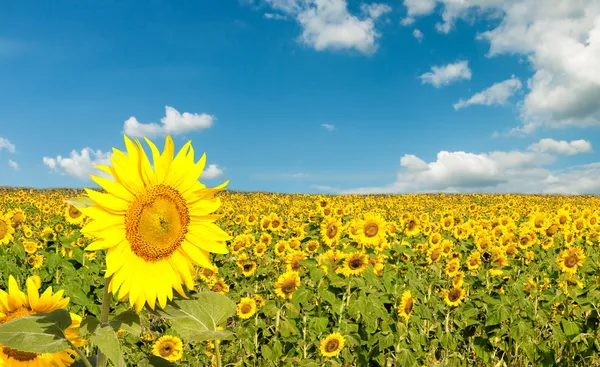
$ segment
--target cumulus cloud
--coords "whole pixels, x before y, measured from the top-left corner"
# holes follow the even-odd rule
[[[421,79],[423,84],[430,84],[437,88],[448,85],[459,80],[470,80],[472,75],[471,71],[468,65],[468,61],[464,60],[442,66],[433,66],[430,72],[425,73],[419,77]]]
[[[412,35],[413,33],[413,37],[419,41],[420,42],[421,42],[424,36],[422,32],[418,29],[414,29]]]
[[[224,172],[225,171],[216,164],[208,164],[210,165],[206,166],[201,176],[201,178],[210,179],[218,178],[222,176]]]
[[[266,0],[270,6],[296,20],[300,24],[302,31],[298,39],[302,43],[318,51],[327,50],[354,50],[364,54],[373,54],[378,48],[377,39],[381,36],[374,26],[377,19],[392,10],[388,5],[375,3],[361,6],[361,16],[349,13],[347,0]]]
[[[437,0],[436,3],[443,7],[442,20],[436,27],[441,32],[448,33],[453,29],[457,20],[492,16],[498,19],[497,26],[478,35],[477,39],[489,42],[489,57],[500,55],[520,55],[526,58],[534,70],[534,74],[527,82],[528,92],[519,108],[519,116],[523,125],[513,129],[513,133],[530,133],[541,127],[560,128],[573,126],[584,127],[600,125],[600,51],[600,2],[596,0],[567,1],[563,0],[547,0],[542,7],[538,0],[475,0],[471,1]],[[405,0],[404,4],[413,18],[435,13],[430,1]]]
[[[0,138],[0,150],[2,150],[4,149],[11,153],[14,153],[16,148],[14,144],[9,141],[8,139],[1,137]]]
[[[400,158],[400,169],[394,182],[384,186],[372,187],[362,187],[344,190],[324,185],[316,185],[320,190],[345,194],[406,193],[413,192],[486,192],[509,193],[557,193],[564,194],[587,193],[600,193],[600,163],[572,167],[566,170],[553,170],[548,167],[556,161],[558,155],[570,155],[591,152],[591,144],[582,140],[567,142],[558,142],[551,139],[542,139],[541,141],[530,146],[527,151],[495,151],[487,153],[475,153],[460,151],[440,151],[435,160],[428,162],[414,155],[407,154]]]
[[[129,136],[136,137],[154,137],[167,134],[177,135],[199,130],[210,128],[213,124],[215,117],[204,113],[199,114],[186,112],[181,113],[171,106],[165,106],[165,115],[161,120],[161,124],[153,123],[141,123],[133,116],[124,122],[123,133]]]
[[[529,146],[528,149],[532,151],[547,153],[552,153],[562,155],[573,155],[592,152],[592,147],[591,143],[583,139],[570,141],[557,141],[553,139],[546,138],[540,140],[540,141]]]
[[[18,170],[19,168],[19,166],[17,162],[10,159],[8,161],[8,165],[15,170]]]
[[[487,106],[494,105],[503,105],[507,103],[509,98],[517,92],[522,86],[521,81],[513,75],[511,78],[494,84],[490,87],[480,92],[475,94],[467,100],[460,99],[457,103],[453,105],[454,109],[457,110],[472,105],[483,105]]]
[[[329,131],[333,131],[335,129],[335,125],[331,124],[327,124],[325,123],[320,125],[322,126],[322,127]]]
[[[62,175],[66,175],[85,181],[90,180],[90,174],[103,177],[108,177],[108,175],[102,171],[93,168],[98,165],[110,165],[110,153],[97,150],[95,151],[89,147],[85,147],[79,152],[73,149],[68,157],[63,157],[59,155],[55,158],[49,157],[43,157],[43,163],[50,168],[51,172],[56,172]]]

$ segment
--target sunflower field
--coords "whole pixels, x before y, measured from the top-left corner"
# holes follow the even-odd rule
[[[339,196],[230,192],[219,188],[189,197],[164,184],[153,185],[143,199],[132,199],[126,216],[114,225],[111,218],[128,197],[107,181],[97,180],[107,191],[0,188],[0,366],[70,366],[107,365],[132,366],[600,366],[600,312],[599,198],[588,196],[461,195],[435,194]],[[25,322],[57,324],[51,313],[67,309],[61,328],[68,347],[60,350],[48,340],[46,350],[32,350]],[[202,334],[183,313],[200,323],[204,309],[181,307],[190,294],[196,294],[218,314],[212,333]],[[70,199],[88,196],[105,207],[80,207]],[[184,207],[187,213],[169,221],[146,213],[181,213]],[[98,322],[114,293],[110,309],[117,317]],[[98,337],[102,333],[114,334],[114,338]]]

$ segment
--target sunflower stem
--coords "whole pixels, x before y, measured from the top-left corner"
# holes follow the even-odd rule
[[[81,359],[82,363],[87,367],[93,367],[91,363],[87,358],[85,354],[77,347],[74,344],[70,343],[71,345],[71,347],[77,354]]]
[[[102,304],[100,319],[101,326],[107,323],[109,318],[110,308],[110,304],[112,297],[111,293],[108,291],[111,277],[105,279],[104,290]],[[107,367],[107,357],[99,348],[97,358],[97,367]]]
[[[220,344],[219,340],[215,340],[215,351],[216,363],[216,367],[220,367],[222,366],[220,348]]]

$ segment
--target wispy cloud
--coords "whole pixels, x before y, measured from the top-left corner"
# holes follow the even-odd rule
[[[466,60],[462,60],[455,63],[449,64],[442,66],[432,66],[431,71],[423,74],[419,77],[422,81],[423,84],[430,84],[437,88],[448,85],[454,82],[462,80],[470,80],[472,75],[471,71]]]
[[[497,105],[503,105],[507,103],[509,98],[517,92],[522,86],[521,81],[512,74],[511,78],[494,84],[488,88],[480,92],[475,94],[467,100],[460,99],[457,103],[453,105],[454,109],[457,110],[472,105],[482,105],[486,106]]]
[[[15,145],[12,143],[7,139],[2,137],[0,137],[0,150],[6,150],[11,153],[14,153],[16,149]]]
[[[335,129],[335,125],[331,124],[327,124],[325,123],[320,125],[322,126],[322,127],[329,131],[333,131]]]
[[[19,167],[18,163],[10,159],[8,161],[8,165],[14,169],[15,170],[19,170]]]

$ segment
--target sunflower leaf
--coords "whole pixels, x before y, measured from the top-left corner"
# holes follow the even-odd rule
[[[90,341],[97,346],[116,367],[125,367],[126,365],[122,355],[119,340],[111,326],[103,326],[96,329],[94,335],[90,336]]]
[[[172,328],[178,332],[182,337],[191,341],[216,340],[227,338],[233,334],[225,330],[217,330],[218,327],[226,322],[228,318],[234,315],[236,311],[236,304],[226,296],[213,292],[198,292],[195,299],[183,300],[177,300],[167,305],[164,311],[158,311],[159,315],[170,321]]]
[[[95,201],[88,197],[77,197],[66,200],[63,201],[77,208],[86,208],[95,205]]]
[[[126,310],[116,316],[111,320],[109,322],[115,332],[120,329],[125,331],[133,335],[138,336],[141,334],[140,317],[132,310]]]
[[[63,331],[71,325],[71,318],[69,312],[64,309],[59,309],[48,313],[43,313],[16,318],[12,320],[0,325],[0,344],[10,348],[25,352],[34,353],[56,353],[68,349],[70,345]]]
[[[160,357],[154,356],[148,356],[150,357],[144,359],[138,363],[138,367],[167,367],[176,366],[176,365]]]

